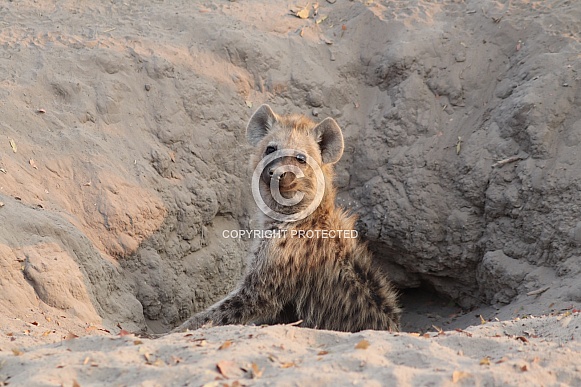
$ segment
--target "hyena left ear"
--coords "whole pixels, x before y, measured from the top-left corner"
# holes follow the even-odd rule
[[[336,121],[332,118],[326,118],[313,129],[316,138],[321,150],[321,154],[323,163],[328,164],[336,163],[342,156],[344,148],[343,138],[341,130]]]
[[[256,146],[260,141],[272,128],[277,119],[276,120],[276,115],[268,104],[262,104],[251,117],[248,123],[246,130],[246,136],[248,140],[251,145]]]

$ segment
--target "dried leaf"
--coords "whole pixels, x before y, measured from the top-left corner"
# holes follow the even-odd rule
[[[46,110],[41,108],[42,109],[38,109],[37,112],[37,113],[41,113],[42,114],[46,113]]]
[[[240,376],[241,372],[241,370],[234,362],[226,360],[222,360],[216,364],[216,366],[218,370],[224,377],[228,378]]]
[[[90,357],[88,356],[84,359],[83,364],[84,365],[85,365],[89,363],[90,359]]]
[[[13,348],[12,351],[15,356],[21,356],[24,352],[23,353],[20,349],[16,348]]]
[[[486,324],[486,320],[481,316],[483,315],[479,315],[480,320],[481,324]],[[459,140],[461,139],[459,136]]]
[[[309,13],[310,15],[308,8],[303,8],[295,13],[294,15],[302,19],[306,19],[309,18]]]
[[[281,363],[281,368],[285,369],[288,368],[294,367],[297,365],[293,362],[286,362],[282,364]]]
[[[79,336],[69,331],[65,339],[66,340],[72,340],[79,337]]]
[[[0,208],[5,206],[5,204],[4,203],[0,201]]]
[[[318,355],[320,356],[328,354],[329,352],[324,350],[320,350],[322,351],[319,351]]]
[[[73,382],[72,387],[81,387],[79,383],[78,383],[76,379],[73,379]]]
[[[452,377],[453,384],[454,383],[456,383],[463,379],[471,376],[471,374],[467,372],[461,371],[454,371]]]
[[[432,325],[432,326],[438,333],[438,335],[445,335],[445,333],[442,328],[438,327],[439,326]]]
[[[251,366],[251,378],[253,379],[257,379],[261,377],[264,371],[264,369],[260,369],[258,365],[256,363],[252,363]]]
[[[489,365],[491,364],[490,359],[487,355],[486,357],[482,358],[479,363],[481,365]]]
[[[140,345],[144,343],[140,340],[135,340],[133,341],[134,345]]]
[[[458,140],[456,146],[456,150],[458,156],[461,150],[462,137],[460,136],[458,136]]]
[[[370,344],[367,340],[363,339],[355,346],[355,349],[367,349],[370,345]]]
[[[36,326],[37,326],[40,324],[36,321],[34,321],[29,324]]]
[[[252,108],[253,104],[252,101],[246,100],[245,102],[248,108]]]
[[[218,349],[219,350],[223,350],[228,348],[232,345],[232,341],[228,340],[224,342]]]
[[[11,138],[9,142],[12,149],[15,154],[17,151],[17,147],[15,141],[12,139]]]
[[[269,353],[268,358],[271,362],[275,362],[279,360],[278,359],[275,355],[271,354],[270,355]]]
[[[525,365],[522,365],[520,368],[521,371],[524,372],[528,371],[528,367],[525,363]]]
[[[119,336],[123,336],[132,335],[132,333],[124,329],[121,329],[119,333]]]
[[[519,340],[526,343],[530,341],[525,337],[523,336],[517,336],[515,339]]]

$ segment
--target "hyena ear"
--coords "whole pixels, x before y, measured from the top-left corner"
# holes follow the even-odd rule
[[[313,129],[315,135],[321,151],[322,160],[324,164],[329,164],[336,163],[342,156],[344,148],[343,138],[341,130],[336,121],[332,118],[326,118]]]
[[[272,129],[274,124],[276,121],[276,115],[268,104],[262,104],[251,117],[248,123],[246,130],[246,136],[248,140],[251,145],[256,146],[265,135]]]

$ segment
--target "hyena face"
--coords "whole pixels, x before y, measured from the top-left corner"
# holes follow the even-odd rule
[[[327,185],[330,187],[332,170],[331,165],[339,160],[343,152],[343,139],[340,128],[332,118],[327,118],[318,125],[303,115],[277,116],[268,105],[263,105],[252,115],[247,128],[247,139],[257,148],[252,161],[252,168],[260,170],[259,188],[261,196],[269,208],[283,214],[291,214],[299,212],[315,200],[318,194],[323,195]]]

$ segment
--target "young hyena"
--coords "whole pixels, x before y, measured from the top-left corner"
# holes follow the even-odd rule
[[[256,149],[251,165],[261,171],[253,182],[268,209],[260,214],[260,223],[267,237],[255,240],[247,272],[236,289],[225,298],[204,311],[193,316],[175,330],[196,329],[202,326],[216,325],[258,323],[274,324],[300,321],[300,326],[314,328],[353,332],[368,329],[398,331],[400,313],[396,292],[384,274],[372,265],[372,258],[365,244],[352,237],[356,219],[335,206],[335,190],[333,186],[333,166],[342,156],[344,146],[341,130],[335,120],[328,118],[317,124],[302,115],[279,116],[267,105],[263,105],[252,116],[247,127],[247,138]],[[268,156],[282,150],[290,150],[264,165],[260,165]],[[321,201],[311,214],[303,213],[317,197]]]

